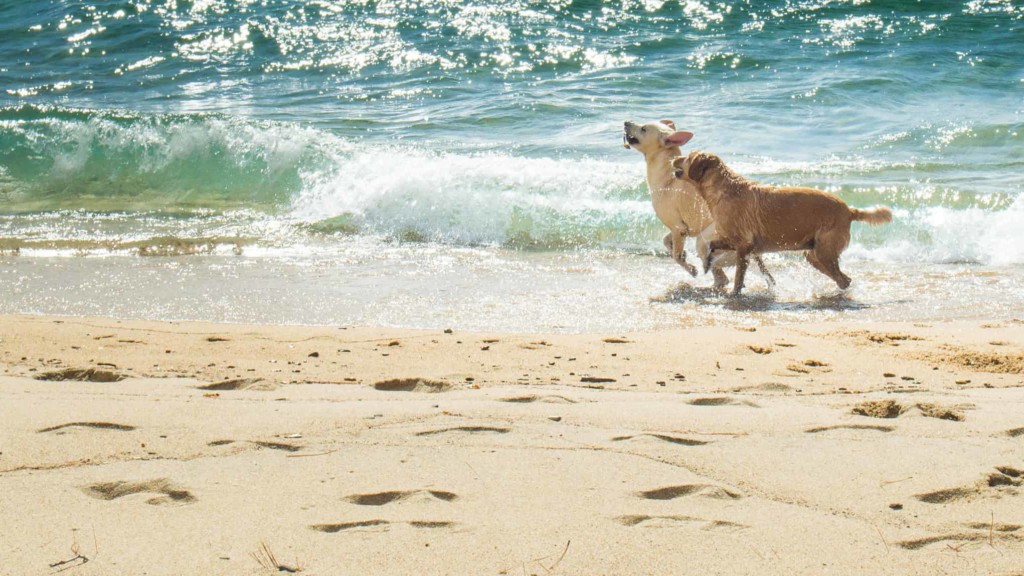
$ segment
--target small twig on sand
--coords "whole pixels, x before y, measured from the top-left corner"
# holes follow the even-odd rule
[[[55,563],[49,564],[49,568],[57,568],[55,574],[75,567],[81,566],[90,561],[89,559],[80,553],[79,545],[76,538],[71,547],[71,551],[75,556],[67,560],[59,561]]]
[[[303,567],[300,565],[294,567],[279,562],[273,552],[265,542],[261,542],[260,548],[255,552],[250,552],[250,556],[262,567],[268,571],[273,572],[297,573],[302,571]]]
[[[58,573],[75,567],[83,565],[90,560],[86,557],[77,553],[76,556],[70,559],[57,562],[49,565],[50,568],[59,568],[56,572]],[[74,564],[73,563],[80,561],[80,563]]]
[[[990,529],[989,534],[989,545],[994,548],[993,540],[994,532],[994,511],[990,511],[991,517]]]
[[[571,543],[571,540],[568,540],[565,548],[562,553],[556,561],[551,566],[546,569],[549,573],[553,571],[560,563],[565,557]]]
[[[877,526],[872,525],[872,526],[876,531],[879,534],[880,538],[885,546],[887,551],[887,554],[891,552],[890,548],[884,536],[880,530]]]
[[[50,568],[60,568],[55,571],[55,574],[69,569],[83,565],[90,560],[86,557],[81,555],[77,555],[70,559],[54,563],[49,565]],[[72,564],[78,561],[82,561],[80,563]]]

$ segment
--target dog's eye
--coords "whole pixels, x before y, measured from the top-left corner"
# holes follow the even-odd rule
[[[646,133],[646,127],[642,127],[641,129],[641,133]]]

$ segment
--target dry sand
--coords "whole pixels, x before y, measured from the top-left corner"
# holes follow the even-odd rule
[[[0,574],[269,574],[301,569],[303,574],[566,574],[1024,574],[1024,323],[1013,318],[994,323],[821,325],[705,328],[641,334],[519,335],[388,329],[277,327],[17,316],[0,320]],[[266,569],[272,555],[281,568]]]

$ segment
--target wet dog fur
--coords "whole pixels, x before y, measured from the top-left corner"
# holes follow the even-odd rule
[[[674,178],[672,161],[682,157],[681,147],[693,137],[693,132],[676,130],[675,124],[670,119],[641,125],[628,121],[624,123],[624,147],[638,150],[644,155],[647,171],[647,181],[655,213],[670,232],[662,240],[674,261],[696,277],[697,269],[686,261],[685,237],[695,237],[698,256],[703,260],[707,260],[709,240],[715,236],[714,222],[705,202],[701,198],[694,183]],[[721,268],[735,264],[736,260],[734,253],[718,254],[712,265],[716,288],[724,288],[728,283],[728,278]],[[756,261],[771,286],[775,283],[760,258],[756,256]]]
[[[706,270],[717,250],[735,250],[738,259],[733,292],[738,295],[743,288],[748,256],[770,252],[796,250],[805,252],[806,259],[812,266],[836,282],[840,289],[846,289],[852,280],[839,269],[839,257],[849,244],[851,221],[862,221],[875,225],[891,222],[891,210],[885,207],[863,210],[851,208],[836,195],[812,188],[771,186],[748,180],[734,172],[718,156],[707,152],[696,151],[673,160],[674,178],[692,184],[709,208],[716,223],[716,232],[704,261]]]

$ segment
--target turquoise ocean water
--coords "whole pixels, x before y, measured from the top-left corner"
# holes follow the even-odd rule
[[[736,2],[678,1],[314,1],[137,0],[129,2],[0,2],[0,312],[78,314],[268,322],[349,323],[512,330],[621,330],[726,322],[950,318],[1024,315],[1024,6],[1014,1],[773,0]],[[710,277],[691,279],[661,253],[662,228],[650,207],[640,155],[621,146],[621,122],[662,118],[697,133],[689,147],[713,150],[748,178],[826,188],[857,206],[890,205],[897,222],[877,229],[857,224],[844,264],[857,284],[843,296],[795,256],[769,256],[781,286],[771,295],[754,273],[747,299],[728,299],[708,292]]]

